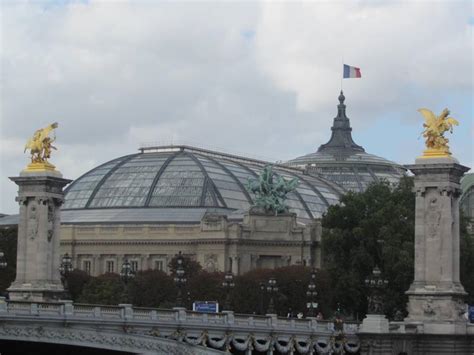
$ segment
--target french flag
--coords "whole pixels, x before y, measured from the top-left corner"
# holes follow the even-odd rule
[[[343,65],[343,78],[361,78],[361,75],[360,68],[355,67],[344,64]]]

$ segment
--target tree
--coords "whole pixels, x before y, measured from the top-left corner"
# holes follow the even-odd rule
[[[185,271],[185,276],[188,280],[191,279],[198,273],[202,270],[202,267],[199,262],[196,261],[192,259],[188,256],[186,255],[182,255],[183,260],[183,264],[182,264]],[[171,275],[174,277],[176,273],[177,265],[177,261],[178,255],[175,255],[171,260],[169,264],[168,264],[170,271]]]
[[[469,305],[474,305],[474,235],[469,235],[467,228],[468,219],[464,216],[461,217],[460,234],[460,249],[461,253],[460,258],[460,280],[465,289],[468,294],[466,301]]]
[[[7,262],[7,269],[0,269],[0,295],[4,295],[7,289],[15,279],[16,273],[17,242],[17,238],[18,230],[16,226],[14,227],[0,228],[0,251],[4,253],[4,256]]]
[[[68,291],[73,301],[77,301],[82,293],[83,290],[86,284],[90,281],[91,277],[85,272],[81,270],[76,270],[69,272],[66,278],[66,282],[68,289]]]
[[[84,287],[82,293],[77,301],[81,303],[116,305],[122,302],[123,296],[125,289],[124,284],[122,283],[118,274],[111,273],[107,273],[91,279]]]
[[[336,303],[341,303],[346,313],[357,314],[361,317],[365,314],[367,307],[364,280],[371,272],[373,267],[377,265],[382,269],[384,276],[389,282],[384,295],[385,313],[392,317],[397,310],[405,311],[407,300],[405,293],[413,281],[414,271],[414,232],[415,196],[413,192],[413,177],[403,177],[395,188],[386,182],[371,185],[364,193],[349,193],[342,197],[340,204],[329,208],[323,219],[323,251],[325,267],[329,273],[334,294],[332,309],[336,308]],[[463,286],[470,295],[469,302],[474,303],[474,242],[467,232],[465,224],[461,218],[461,246],[460,275]]]
[[[293,313],[301,312],[306,313],[306,305],[307,301],[306,294],[308,284],[310,280],[311,268],[303,266],[294,265],[275,269],[257,269],[249,272],[236,278],[236,283],[233,295],[234,310],[239,313],[265,313],[267,309],[269,298],[266,288],[269,278],[273,277],[276,279],[279,290],[274,296],[275,307],[278,315],[284,316],[288,315],[290,308]],[[332,296],[332,292],[329,287],[329,279],[326,271],[322,270],[318,270],[316,274],[316,289],[318,293],[317,301],[319,304],[319,309],[325,314],[329,314],[329,307]]]
[[[133,305],[144,307],[161,307],[166,308],[173,304],[175,299],[176,289],[172,277],[168,275],[164,272],[159,270],[138,271],[135,277],[130,283],[128,289],[130,299]]]
[[[385,312],[391,316],[398,310],[405,310],[407,299],[405,292],[409,287],[413,278],[415,196],[412,191],[413,179],[405,176],[397,186],[393,187],[387,181],[370,185],[364,193],[349,193],[343,196],[339,205],[330,206],[322,221],[323,225],[323,246],[324,264],[330,276],[334,297],[331,305],[334,310],[340,302],[343,311],[349,314],[363,316],[367,310],[366,291],[363,282],[377,264],[380,267],[389,283],[385,296]]]
[[[224,304],[225,299],[225,295],[224,291],[222,287],[222,283],[224,279],[224,273],[220,272],[208,272],[204,270],[200,270],[199,272],[195,274],[192,278],[188,279],[185,295],[189,294],[190,302],[198,300],[201,301],[218,301],[221,306]],[[191,303],[187,306],[191,308]]]

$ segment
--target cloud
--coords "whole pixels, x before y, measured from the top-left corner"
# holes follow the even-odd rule
[[[428,90],[433,98],[433,92],[441,92],[472,89],[472,30],[468,24],[468,17],[471,7],[469,2],[389,2],[353,1],[352,2],[292,3],[264,3],[262,19],[257,29],[256,48],[259,65],[279,88],[296,93],[299,109],[312,111],[333,100],[334,93],[340,86],[342,58],[346,64],[361,67],[363,79],[344,80],[344,86],[350,93],[350,98],[358,103],[364,110],[365,114],[388,107],[397,108],[405,91],[423,92]]]
[[[60,123],[57,133],[59,150],[52,160],[67,178],[75,178],[94,166],[119,156],[135,152],[142,142],[189,142],[271,160],[284,160],[313,151],[329,138],[329,128],[335,113],[340,82],[342,53],[346,63],[362,67],[363,79],[344,82],[349,113],[356,131],[389,113],[394,117],[414,117],[419,100],[429,107],[448,91],[456,90],[464,96],[472,87],[471,50],[469,16],[469,3],[317,2],[294,3],[168,2],[136,1],[104,2],[61,1],[47,6],[39,2],[2,2],[2,90],[0,138],[2,142],[1,163],[2,212],[14,213],[18,207],[14,204],[15,186],[5,178],[17,174],[29,160],[22,152],[24,143],[34,130],[55,121]],[[383,147],[370,153],[383,155]],[[387,136],[387,145],[396,138]]]

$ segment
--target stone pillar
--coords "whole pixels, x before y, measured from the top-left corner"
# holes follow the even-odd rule
[[[72,180],[63,179],[61,174],[57,171],[31,172],[23,171],[19,177],[10,177],[19,187],[17,200],[20,204],[20,212],[18,230],[17,264],[16,279],[8,289],[11,300],[47,301],[62,298],[64,290],[60,278],[59,269],[61,258],[59,246],[60,212],[60,207],[64,200],[63,187]]]
[[[414,282],[406,293],[409,297],[407,322],[423,322],[425,333],[440,333],[449,334],[466,332],[466,322],[462,316],[466,309],[463,299],[466,293],[460,282],[459,260],[460,256],[459,215],[460,179],[469,168],[461,165],[452,157],[445,158],[419,158],[414,165],[407,166],[415,175],[416,206],[415,219],[415,269]]]

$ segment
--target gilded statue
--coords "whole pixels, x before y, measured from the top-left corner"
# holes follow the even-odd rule
[[[287,194],[295,189],[299,182],[298,179],[294,178],[288,181],[282,177],[274,173],[271,165],[266,165],[258,178],[259,179],[249,179],[246,188],[256,196],[252,208],[254,210],[259,210],[265,213],[277,215],[279,214],[288,212],[288,207],[285,203]]]
[[[57,148],[51,144],[55,141],[55,137],[52,138],[49,136],[52,131],[58,127],[58,123],[56,122],[43,128],[36,130],[34,134],[28,141],[25,146],[24,151],[30,150],[31,158],[31,163],[26,170],[49,170],[54,169],[54,166],[47,161],[51,156],[52,150],[57,150]]]
[[[448,117],[450,113],[449,109],[444,109],[438,117],[430,110],[423,108],[417,110],[425,117],[425,123],[423,124],[424,130],[422,133],[424,138],[427,149],[424,153],[423,157],[445,157],[451,155],[448,144],[449,140],[444,135],[448,130],[451,134],[453,131],[453,126],[459,125],[458,121],[452,117]]]

